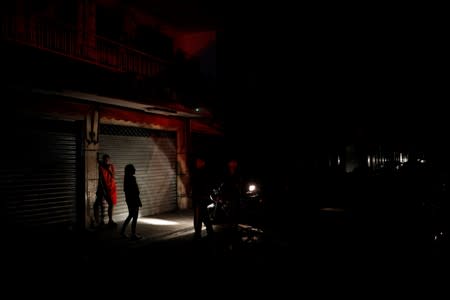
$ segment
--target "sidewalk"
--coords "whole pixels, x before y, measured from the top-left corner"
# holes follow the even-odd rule
[[[99,242],[117,246],[120,245],[125,245],[128,247],[135,245],[137,246],[146,243],[167,240],[181,236],[188,235],[193,235],[194,231],[193,226],[193,210],[189,209],[185,210],[178,210],[173,212],[165,213],[149,216],[139,216],[137,226],[136,233],[143,237],[139,240],[133,240],[121,236],[120,231],[123,224],[124,220],[117,221],[116,219],[117,225],[113,227],[105,226],[88,230],[88,235],[91,241],[95,240]],[[126,235],[130,235],[131,223],[127,227]]]
[[[154,257],[164,258],[177,257],[181,254],[186,258],[196,255],[214,256],[214,253],[224,253],[232,240],[236,241],[236,235],[230,235],[229,227],[218,225],[215,229],[216,234],[214,239],[207,239],[206,230],[203,225],[202,240],[194,239],[193,216],[193,209],[188,209],[148,216],[142,216],[138,217],[137,232],[142,238],[138,240],[122,237],[119,233],[124,220],[116,219],[117,225],[112,227],[106,225],[81,231],[59,231],[43,233],[35,232],[27,232],[9,240],[6,253],[7,257],[12,257],[23,266],[45,267],[52,266],[59,270],[68,266],[75,268],[88,267],[96,262],[111,261],[127,262],[131,259],[143,258],[152,253]],[[243,225],[239,227],[243,235],[242,245],[253,245],[260,244],[261,233],[247,226]],[[127,229],[128,236],[131,228],[130,224]],[[143,261],[151,262],[146,257]]]
[[[143,237],[139,240],[133,240],[120,236],[120,230],[124,220],[116,220],[117,226],[111,227],[106,225],[101,227],[91,228],[81,231],[53,230],[44,232],[36,231],[20,231],[7,233],[6,254],[8,256],[31,260],[36,258],[43,259],[71,256],[78,256],[98,250],[103,250],[109,248],[120,249],[135,248],[162,241],[166,241],[177,237],[184,236],[193,235],[193,211],[190,209],[186,210],[182,210],[145,217],[141,216],[138,218],[137,233]],[[131,224],[128,224],[127,233],[130,234]]]

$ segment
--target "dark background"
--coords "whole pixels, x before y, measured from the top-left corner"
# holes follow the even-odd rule
[[[250,143],[250,147],[265,155],[286,147],[297,147],[298,143],[313,144],[346,142],[359,135],[389,140],[396,139],[426,144],[436,149],[442,146],[447,114],[444,108],[447,92],[445,86],[445,70],[448,63],[445,53],[448,49],[443,38],[444,19],[440,16],[439,8],[408,5],[404,6],[336,5],[259,4],[257,5],[224,5],[224,28],[218,35],[218,84],[225,121],[226,131],[233,143]],[[251,134],[255,136],[252,140],[246,137]]]

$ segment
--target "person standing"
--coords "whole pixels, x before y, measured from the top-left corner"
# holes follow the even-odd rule
[[[99,177],[96,195],[96,199],[94,203],[94,216],[96,224],[104,224],[104,215],[103,200],[107,201],[108,207],[108,226],[115,226],[116,224],[113,220],[113,209],[117,202],[117,196],[115,174],[115,166],[111,163],[111,159],[108,154],[104,154],[101,161],[98,161],[99,165]]]
[[[193,203],[194,215],[194,224],[195,238],[200,238],[203,224],[205,225],[208,235],[211,235],[213,232],[213,228],[212,223],[208,215],[207,206],[209,201],[209,197],[211,189],[210,183],[211,179],[207,171],[205,158],[200,157],[196,157],[193,171],[191,175],[191,195]]]
[[[131,221],[131,239],[141,239],[142,237],[136,233],[137,221],[140,207],[142,207],[142,203],[140,199],[140,193],[138,185],[135,176],[134,177],[136,169],[133,164],[128,164],[125,168],[124,183],[124,187],[125,197],[128,209],[128,215],[123,224],[120,233],[122,237],[128,237],[125,232],[130,221]]]
[[[239,165],[238,160],[234,158],[230,158],[227,162],[226,166],[226,170],[223,179],[221,190],[223,200],[229,208],[229,221],[233,227],[236,227],[239,221],[239,215],[240,201],[242,194],[243,180],[239,169]]]

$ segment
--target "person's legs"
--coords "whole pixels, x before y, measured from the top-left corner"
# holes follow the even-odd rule
[[[202,222],[205,226],[208,234],[209,235],[213,233],[213,228],[212,223],[209,217],[206,205],[202,205],[202,206],[200,209],[201,220],[200,221],[200,232],[201,230]]]
[[[194,208],[194,227],[195,235],[199,236],[200,235],[201,235],[202,224],[200,207],[196,206]]]
[[[132,235],[136,237],[136,230],[137,222],[139,211],[139,207],[137,207],[133,209],[131,213],[132,217],[131,229]]]
[[[122,236],[126,236],[125,232],[127,227],[133,216],[132,212],[130,208],[128,208],[129,213],[122,226],[120,233]]]
[[[94,210],[94,218],[96,225],[103,223],[104,212],[103,209],[103,199],[104,198],[97,196],[93,206]]]
[[[116,225],[116,224],[113,220],[112,215],[113,217],[113,211],[114,205],[112,201],[108,196],[106,199],[108,206],[108,225]]]

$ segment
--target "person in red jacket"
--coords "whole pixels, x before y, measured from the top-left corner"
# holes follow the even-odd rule
[[[99,177],[96,195],[96,200],[94,204],[94,215],[96,224],[104,224],[104,217],[103,200],[107,201],[108,207],[108,225],[112,226],[116,225],[112,217],[113,213],[113,209],[117,202],[117,196],[115,174],[115,166],[111,163],[111,159],[108,154],[104,154],[101,161],[99,161]]]

